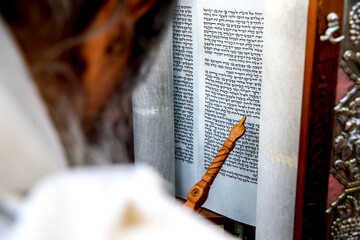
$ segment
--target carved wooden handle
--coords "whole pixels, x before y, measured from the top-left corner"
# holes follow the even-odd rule
[[[185,205],[194,210],[199,211],[201,206],[206,202],[209,193],[210,187],[214,181],[222,166],[231,151],[235,147],[235,143],[238,139],[244,135],[246,129],[244,123],[247,117],[243,117],[238,124],[235,125],[230,132],[228,139],[224,143],[206,172],[202,178],[198,183],[193,186],[188,195],[188,198]]]

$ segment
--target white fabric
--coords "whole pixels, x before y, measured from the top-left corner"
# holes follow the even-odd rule
[[[34,85],[33,85],[22,58],[8,30],[0,17],[0,123],[0,192],[0,202],[5,200],[5,195],[20,195],[28,190],[41,178],[51,173],[65,168],[66,164],[63,150],[55,130],[46,111],[43,103]]]
[[[177,239],[181,240],[188,239],[234,239],[225,234],[210,228],[199,218],[189,211],[174,206],[169,198],[164,195],[160,187],[161,183],[154,173],[141,166],[133,167],[127,166],[117,167],[113,166],[109,168],[83,169],[57,175],[43,182],[35,188],[28,199],[19,221],[7,239],[14,240],[67,240],[76,240],[149,239]]]
[[[289,1],[285,0],[265,0],[264,58],[264,63],[262,97],[262,106],[267,106],[261,110],[259,168],[257,211],[257,228],[256,233],[257,239],[292,239],[293,235],[296,183],[300,125],[304,71],[307,21],[308,1],[300,0]]]

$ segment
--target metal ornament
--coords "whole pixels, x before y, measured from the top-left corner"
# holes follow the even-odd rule
[[[341,42],[345,38],[344,36],[340,36],[335,38],[333,36],[340,28],[338,19],[339,19],[337,14],[332,12],[327,15],[328,27],[324,35],[320,36],[320,41],[328,41],[334,44]]]
[[[360,66],[360,52],[356,51],[357,47],[360,42],[360,2],[357,2],[352,8],[349,14],[348,22],[349,26],[348,38],[349,43],[348,50],[344,51],[340,64],[345,72],[354,83],[352,87],[334,108],[336,120],[335,131],[337,134],[334,138],[333,159],[330,171],[334,176],[345,188],[344,192],[332,203],[330,207],[326,210],[327,214],[335,213],[335,219],[332,223],[330,230],[330,235],[331,239],[359,239],[360,235],[360,90],[360,78],[359,74]]]
[[[349,14],[349,24],[350,28],[349,32],[350,36],[350,40],[354,45],[358,45],[360,41],[360,2],[357,2],[352,8]]]

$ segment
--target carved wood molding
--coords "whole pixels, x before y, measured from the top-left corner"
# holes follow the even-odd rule
[[[320,42],[320,36],[327,30],[327,14],[334,11],[339,17],[341,23],[342,1],[328,1],[310,0],[309,6],[305,72],[304,78],[303,99],[299,155],[298,174],[295,215],[294,235],[294,239],[325,239],[326,233],[326,205],[328,178],[332,143],[333,111],[337,75],[339,44],[332,44],[329,42]]]

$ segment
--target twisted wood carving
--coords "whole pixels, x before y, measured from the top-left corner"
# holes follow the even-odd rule
[[[246,129],[244,123],[247,117],[243,117],[238,124],[234,125],[230,132],[228,139],[224,143],[206,172],[202,178],[198,183],[193,186],[188,195],[188,198],[185,204],[185,206],[189,207],[195,211],[199,211],[201,206],[206,202],[209,193],[210,187],[214,181],[218,173],[220,172],[221,168],[229,154],[235,147],[235,143],[238,139],[244,135]]]

